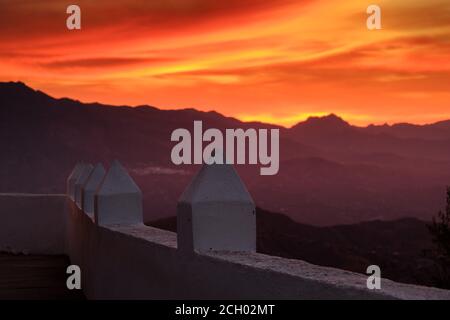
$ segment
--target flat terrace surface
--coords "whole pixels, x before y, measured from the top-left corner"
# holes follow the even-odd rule
[[[19,255],[0,253],[0,300],[33,300],[37,299],[76,300],[85,299],[81,290],[67,290],[66,283],[67,278],[66,269],[70,263],[67,257],[63,255],[52,256],[40,255]]]

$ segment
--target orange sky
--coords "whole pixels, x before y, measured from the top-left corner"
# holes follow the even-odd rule
[[[320,115],[334,112],[354,124],[406,122],[427,123],[450,118],[450,1],[446,0],[344,0],[171,0],[75,1],[82,9],[82,31],[68,31],[65,24],[68,1],[0,0],[0,81],[21,81],[57,97],[66,96],[88,102],[97,101],[110,104],[147,104],[170,109],[192,107],[202,110],[213,110],[245,120],[259,120],[289,126],[311,115]],[[366,7],[373,2],[381,7],[383,30],[369,31],[366,27]]]

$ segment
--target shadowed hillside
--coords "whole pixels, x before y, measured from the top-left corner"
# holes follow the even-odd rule
[[[432,260],[425,258],[424,252],[430,249],[432,244],[425,222],[415,219],[404,219],[393,221],[375,221],[349,225],[343,225],[328,227],[318,227],[297,223],[288,217],[257,208],[257,251],[261,253],[302,260],[318,265],[335,267],[361,273],[366,273],[366,268],[370,265],[375,264],[381,267],[383,277],[400,282],[433,286],[434,284],[432,276],[435,271]],[[176,232],[176,216],[148,223],[152,226],[171,231]]]
[[[256,202],[261,207],[287,215],[299,222],[316,225],[345,224],[377,219],[384,220],[412,217],[428,220],[441,206],[440,193],[450,180],[450,122],[443,122],[426,126],[408,125],[355,127],[334,115],[321,118],[311,118],[289,129],[281,128],[280,155],[280,170],[277,176],[259,176],[259,166],[236,166]],[[70,99],[55,99],[22,83],[0,83],[0,142],[3,148],[0,160],[0,192],[65,193],[65,180],[77,160],[106,163],[117,158],[124,164],[143,191],[146,221],[174,215],[177,200],[198,167],[192,166],[175,166],[170,163],[170,152],[173,144],[170,140],[171,131],[178,128],[192,129],[194,120],[202,120],[205,128],[273,128],[270,124],[247,123],[212,112],[202,112],[191,109],[166,111],[147,106],[134,107],[114,107],[97,104],[86,104]]]

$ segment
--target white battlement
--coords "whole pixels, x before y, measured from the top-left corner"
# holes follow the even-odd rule
[[[95,199],[95,195],[97,191],[105,176],[106,172],[103,165],[99,162],[94,168],[91,173],[82,189],[82,204],[81,209],[87,214],[92,217],[94,217]]]
[[[180,250],[189,251],[227,250],[232,251],[256,251],[256,222],[255,205],[249,193],[233,167],[227,164],[205,164],[193,179],[180,198],[177,208],[178,241]]]
[[[334,268],[316,266],[302,261],[270,256],[254,252],[256,244],[256,231],[253,201],[234,169],[229,166],[207,166],[202,168],[180,199],[178,219],[191,217],[191,221],[183,221],[178,234],[146,226],[142,222],[142,193],[123,167],[116,160],[105,175],[102,165],[97,165],[87,178],[81,189],[83,199],[81,208],[74,202],[75,186],[86,164],[77,164],[67,181],[67,195],[42,195],[0,194],[0,207],[2,219],[0,226],[0,250],[38,254],[68,254],[72,263],[80,266],[82,273],[82,289],[88,299],[445,299],[450,300],[450,291],[420,286],[401,284],[383,278],[381,290],[369,290],[366,285],[367,276]]]
[[[74,194],[75,192],[74,200],[76,204],[77,204],[79,208],[82,208],[82,189],[83,187],[86,183],[93,169],[94,168],[92,164],[84,164],[81,169],[77,178],[74,184]]]
[[[95,221],[98,225],[111,224],[118,224],[123,223],[128,224],[139,223],[143,223],[142,194],[140,189],[119,162],[116,159],[112,164],[95,195],[95,207],[94,211],[95,217]]]

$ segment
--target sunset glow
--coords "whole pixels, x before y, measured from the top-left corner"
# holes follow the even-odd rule
[[[427,123],[450,118],[450,2],[446,0],[419,0],[375,1],[382,9],[382,30],[370,31],[366,28],[366,8],[374,1],[356,0],[238,0],[216,1],[207,0],[95,1],[82,0],[77,2],[82,11],[82,30],[70,31],[65,26],[67,1],[54,0],[45,2],[0,0],[0,81],[22,81],[33,87],[57,97],[70,97],[86,102],[96,101],[116,105],[152,105],[163,109],[194,108],[201,110],[213,110],[245,120],[255,120],[290,126],[312,115],[335,113],[354,124],[407,122]]]

